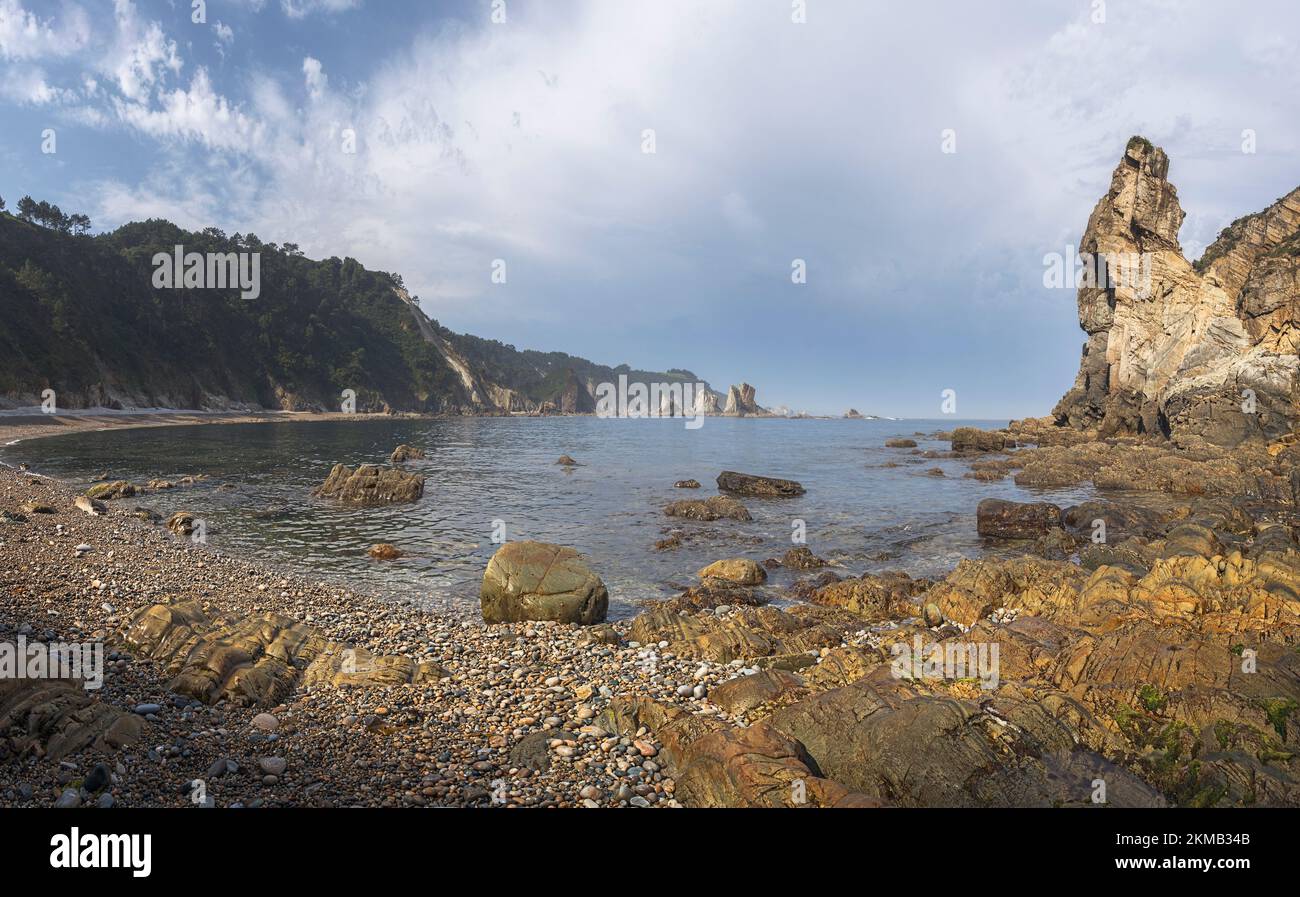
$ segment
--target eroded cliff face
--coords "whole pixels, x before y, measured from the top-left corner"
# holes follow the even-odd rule
[[[1249,438],[1271,438],[1291,430],[1300,414],[1296,401],[1300,310],[1300,188],[1226,229],[1195,266],[1183,256],[1177,233],[1184,217],[1175,188],[1167,179],[1169,161],[1163,150],[1136,136],[1130,140],[1107,193],[1093,209],[1078,251],[1107,259],[1105,282],[1083,284],[1078,291],[1079,320],[1088,337],[1076,383],[1052,412],[1059,424],[1114,433],[1162,434],[1175,439],[1200,437],[1217,444],[1234,444]],[[1136,270],[1118,270],[1133,260]]]

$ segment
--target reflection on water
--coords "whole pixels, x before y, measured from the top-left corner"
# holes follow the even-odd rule
[[[1086,489],[1024,491],[1011,482],[983,483],[964,478],[962,461],[921,458],[910,450],[884,448],[886,438],[910,435],[925,450],[946,450],[948,444],[913,435],[961,425],[959,421],[708,419],[700,430],[686,430],[680,420],[605,420],[593,418],[459,418],[434,420],[372,420],[242,424],[82,433],[14,445],[2,457],[88,487],[101,474],[134,482],[206,474],[200,484],[128,500],[163,513],[186,509],[207,520],[210,546],[317,576],[336,576],[381,594],[476,611],[478,583],[491,552],[494,521],[502,521],[509,539],[535,539],[570,545],[582,552],[610,588],[612,617],[630,616],[637,600],[671,594],[702,566],[721,557],[743,555],[760,560],[785,553],[796,520],[806,521],[808,546],[849,573],[900,567],[914,575],[936,575],[985,550],[975,534],[974,507],[984,497],[1073,503],[1090,496]],[[416,504],[352,509],[310,495],[335,463],[383,463],[400,442],[424,448],[427,458],[407,466],[427,476],[424,498]],[[754,521],[703,523],[666,518],[661,509],[670,501],[715,494],[714,478],[724,468],[801,480],[808,493],[792,500],[744,499]],[[373,562],[365,552],[376,542],[393,542],[408,554],[397,562]],[[682,548],[658,553],[653,546],[672,529],[684,532]],[[676,490],[672,483],[692,477],[704,484],[700,490]],[[582,465],[568,469],[554,463],[564,453]],[[773,587],[789,581],[776,574]],[[936,466],[947,476],[927,475]]]

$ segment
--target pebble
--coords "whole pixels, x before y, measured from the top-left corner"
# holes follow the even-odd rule
[[[279,776],[283,774],[287,768],[287,761],[285,758],[272,756],[259,758],[259,766],[261,770],[269,776]]]
[[[110,781],[110,773],[108,767],[102,763],[98,763],[93,767],[91,771],[86,777],[83,784],[87,791],[94,793],[100,791],[108,785]]]
[[[264,732],[273,732],[278,728],[279,724],[278,718],[272,714],[263,712],[253,717],[252,721],[252,725],[256,728]]]

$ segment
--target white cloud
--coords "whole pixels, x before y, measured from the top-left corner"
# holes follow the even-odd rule
[[[434,310],[469,330],[525,321],[539,345],[555,345],[541,325],[552,323],[580,348],[584,338],[673,343],[687,330],[707,335],[709,322],[745,321],[773,333],[785,328],[790,259],[807,258],[810,286],[798,301],[826,316],[918,314],[970,340],[969,316],[995,304],[1033,315],[1043,255],[1076,240],[1129,135],[1140,132],[1166,146],[1188,216],[1185,239],[1209,242],[1217,228],[1293,186],[1300,127],[1286,98],[1299,88],[1296,16],[1280,1],[1229,13],[1207,5],[1183,10],[1152,1],[1110,5],[1106,25],[1091,25],[1086,3],[967,3],[940,17],[923,8],[892,7],[889,17],[855,2],[818,2],[807,25],[792,25],[786,8],[742,0],[574,3],[565,7],[512,1],[509,25],[441,23],[377,54],[371,72],[346,69],[329,42],[296,53],[275,70],[196,72],[183,87],[176,42],[121,1],[114,34],[88,68],[99,87],[59,106],[67,113],[118,121],[159,140],[162,159],[194,159],[194,145],[221,162],[194,175],[107,190],[95,220],[107,223],[175,207],[177,218],[299,243],[312,255],[350,255],[403,276]],[[55,76],[28,72],[25,102],[58,102]],[[294,2],[281,7],[291,17],[342,11],[356,4]],[[1244,126],[1259,131],[1261,153],[1245,159],[1234,147]],[[487,275],[492,258],[508,259],[510,289],[492,289]],[[1071,353],[1077,350],[1072,307],[1059,317]],[[23,18],[21,27],[60,33],[65,23]],[[940,153],[940,131],[957,131],[957,154]],[[641,153],[641,133],[656,130],[657,153]],[[344,152],[346,131],[356,133],[356,154]]]
[[[49,19],[42,20],[36,14],[25,9],[20,0],[0,0],[0,59],[32,59],[66,57],[81,51],[89,44],[91,37],[90,19],[83,9],[73,6],[65,7],[65,15],[57,24]]]
[[[321,62],[309,56],[304,59],[302,66],[306,87],[310,96],[314,99],[319,99],[327,86],[328,80],[323,71]]]
[[[175,41],[167,38],[160,23],[142,21],[133,2],[129,0],[115,0],[116,38],[103,63],[104,70],[114,78],[118,88],[127,99],[136,102],[146,101],[154,87],[160,84],[166,73],[179,74],[182,66]]]
[[[152,137],[169,140],[196,141],[207,147],[243,154],[253,153],[257,150],[264,134],[263,124],[214,91],[207,70],[199,68],[186,89],[177,88],[159,95],[156,103],[149,104],[118,100],[114,100],[114,107],[120,120]]]
[[[281,0],[281,7],[285,15],[292,19],[301,19],[313,14],[322,13],[338,13],[360,8],[362,0]]]
[[[66,102],[75,98],[75,93],[49,84],[43,71],[36,67],[15,67],[10,69],[3,81],[0,81],[0,96],[13,102],[25,105],[41,105]]]

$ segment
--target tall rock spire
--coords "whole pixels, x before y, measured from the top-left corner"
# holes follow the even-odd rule
[[[1290,336],[1297,320],[1297,253],[1284,248],[1300,231],[1300,188],[1264,212],[1238,222],[1224,232],[1196,267],[1183,257],[1177,235],[1184,217],[1175,188],[1167,179],[1169,161],[1164,151],[1140,136],[1130,139],[1106,194],[1093,210],[1080,243],[1080,254],[1097,260],[1097,282],[1085,282],[1078,290],[1079,324],[1088,335],[1076,383],[1052,412],[1060,424],[1099,430],[1102,435],[1151,433],[1175,437],[1199,436],[1226,445],[1255,436],[1266,437],[1290,430],[1297,416],[1295,379],[1300,363]]]

